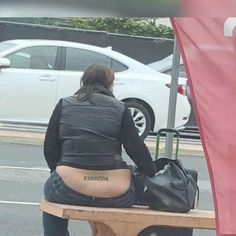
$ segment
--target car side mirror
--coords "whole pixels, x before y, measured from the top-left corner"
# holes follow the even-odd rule
[[[9,59],[5,58],[0,58],[0,69],[7,68],[9,67],[11,63]]]

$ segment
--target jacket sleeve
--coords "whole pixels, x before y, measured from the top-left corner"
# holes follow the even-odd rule
[[[139,136],[134,124],[133,119],[127,105],[125,105],[125,110],[122,121],[121,141],[125,150],[128,155],[134,162],[138,167],[142,173],[144,173],[149,176],[154,176],[156,172],[156,169],[153,161],[149,151],[144,142]]]
[[[45,159],[49,168],[51,173],[56,167],[57,162],[60,160],[61,154],[61,143],[59,137],[59,122],[61,110],[62,103],[61,99],[56,106],[51,116],[46,133],[44,143],[44,153]]]

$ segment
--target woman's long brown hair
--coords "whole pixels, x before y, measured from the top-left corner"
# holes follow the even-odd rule
[[[93,64],[86,69],[81,79],[81,88],[74,94],[79,96],[77,96],[77,97],[79,101],[83,101],[88,100],[92,93],[94,89],[98,86],[100,86],[108,90],[112,84],[114,80],[114,74],[112,70],[111,70],[107,67],[103,65]],[[82,96],[79,95],[84,95]]]

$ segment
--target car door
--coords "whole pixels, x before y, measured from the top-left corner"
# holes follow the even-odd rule
[[[121,79],[117,72],[120,72],[128,69],[126,66],[110,57],[101,53],[81,48],[66,47],[64,50],[64,65],[63,69],[60,73],[58,85],[58,89],[57,98],[58,99],[65,96],[69,96],[75,93],[80,87],[80,80],[84,72],[89,65],[96,64],[101,64],[106,66],[114,71],[117,76],[116,77],[114,90],[115,94],[117,91],[117,87],[124,84]]]
[[[33,46],[18,50],[6,56],[11,62],[10,68],[2,69],[0,71],[0,120],[9,121],[43,123],[47,123],[53,109],[55,105],[58,76],[58,71],[54,70],[54,68],[58,47],[54,46]]]

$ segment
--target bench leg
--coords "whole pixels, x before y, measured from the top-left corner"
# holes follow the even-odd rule
[[[115,236],[115,234],[111,228],[107,225],[106,224],[101,222],[97,222],[89,221],[90,226],[92,231],[92,236]]]
[[[138,234],[139,233],[145,228],[151,225],[147,224],[133,223],[128,223],[128,227],[129,226],[125,235],[130,236],[137,236]]]
[[[145,228],[149,226],[150,225],[144,224],[135,223],[117,222],[97,222],[89,221],[92,231],[92,235],[95,236],[137,236],[139,232],[140,232]]]

